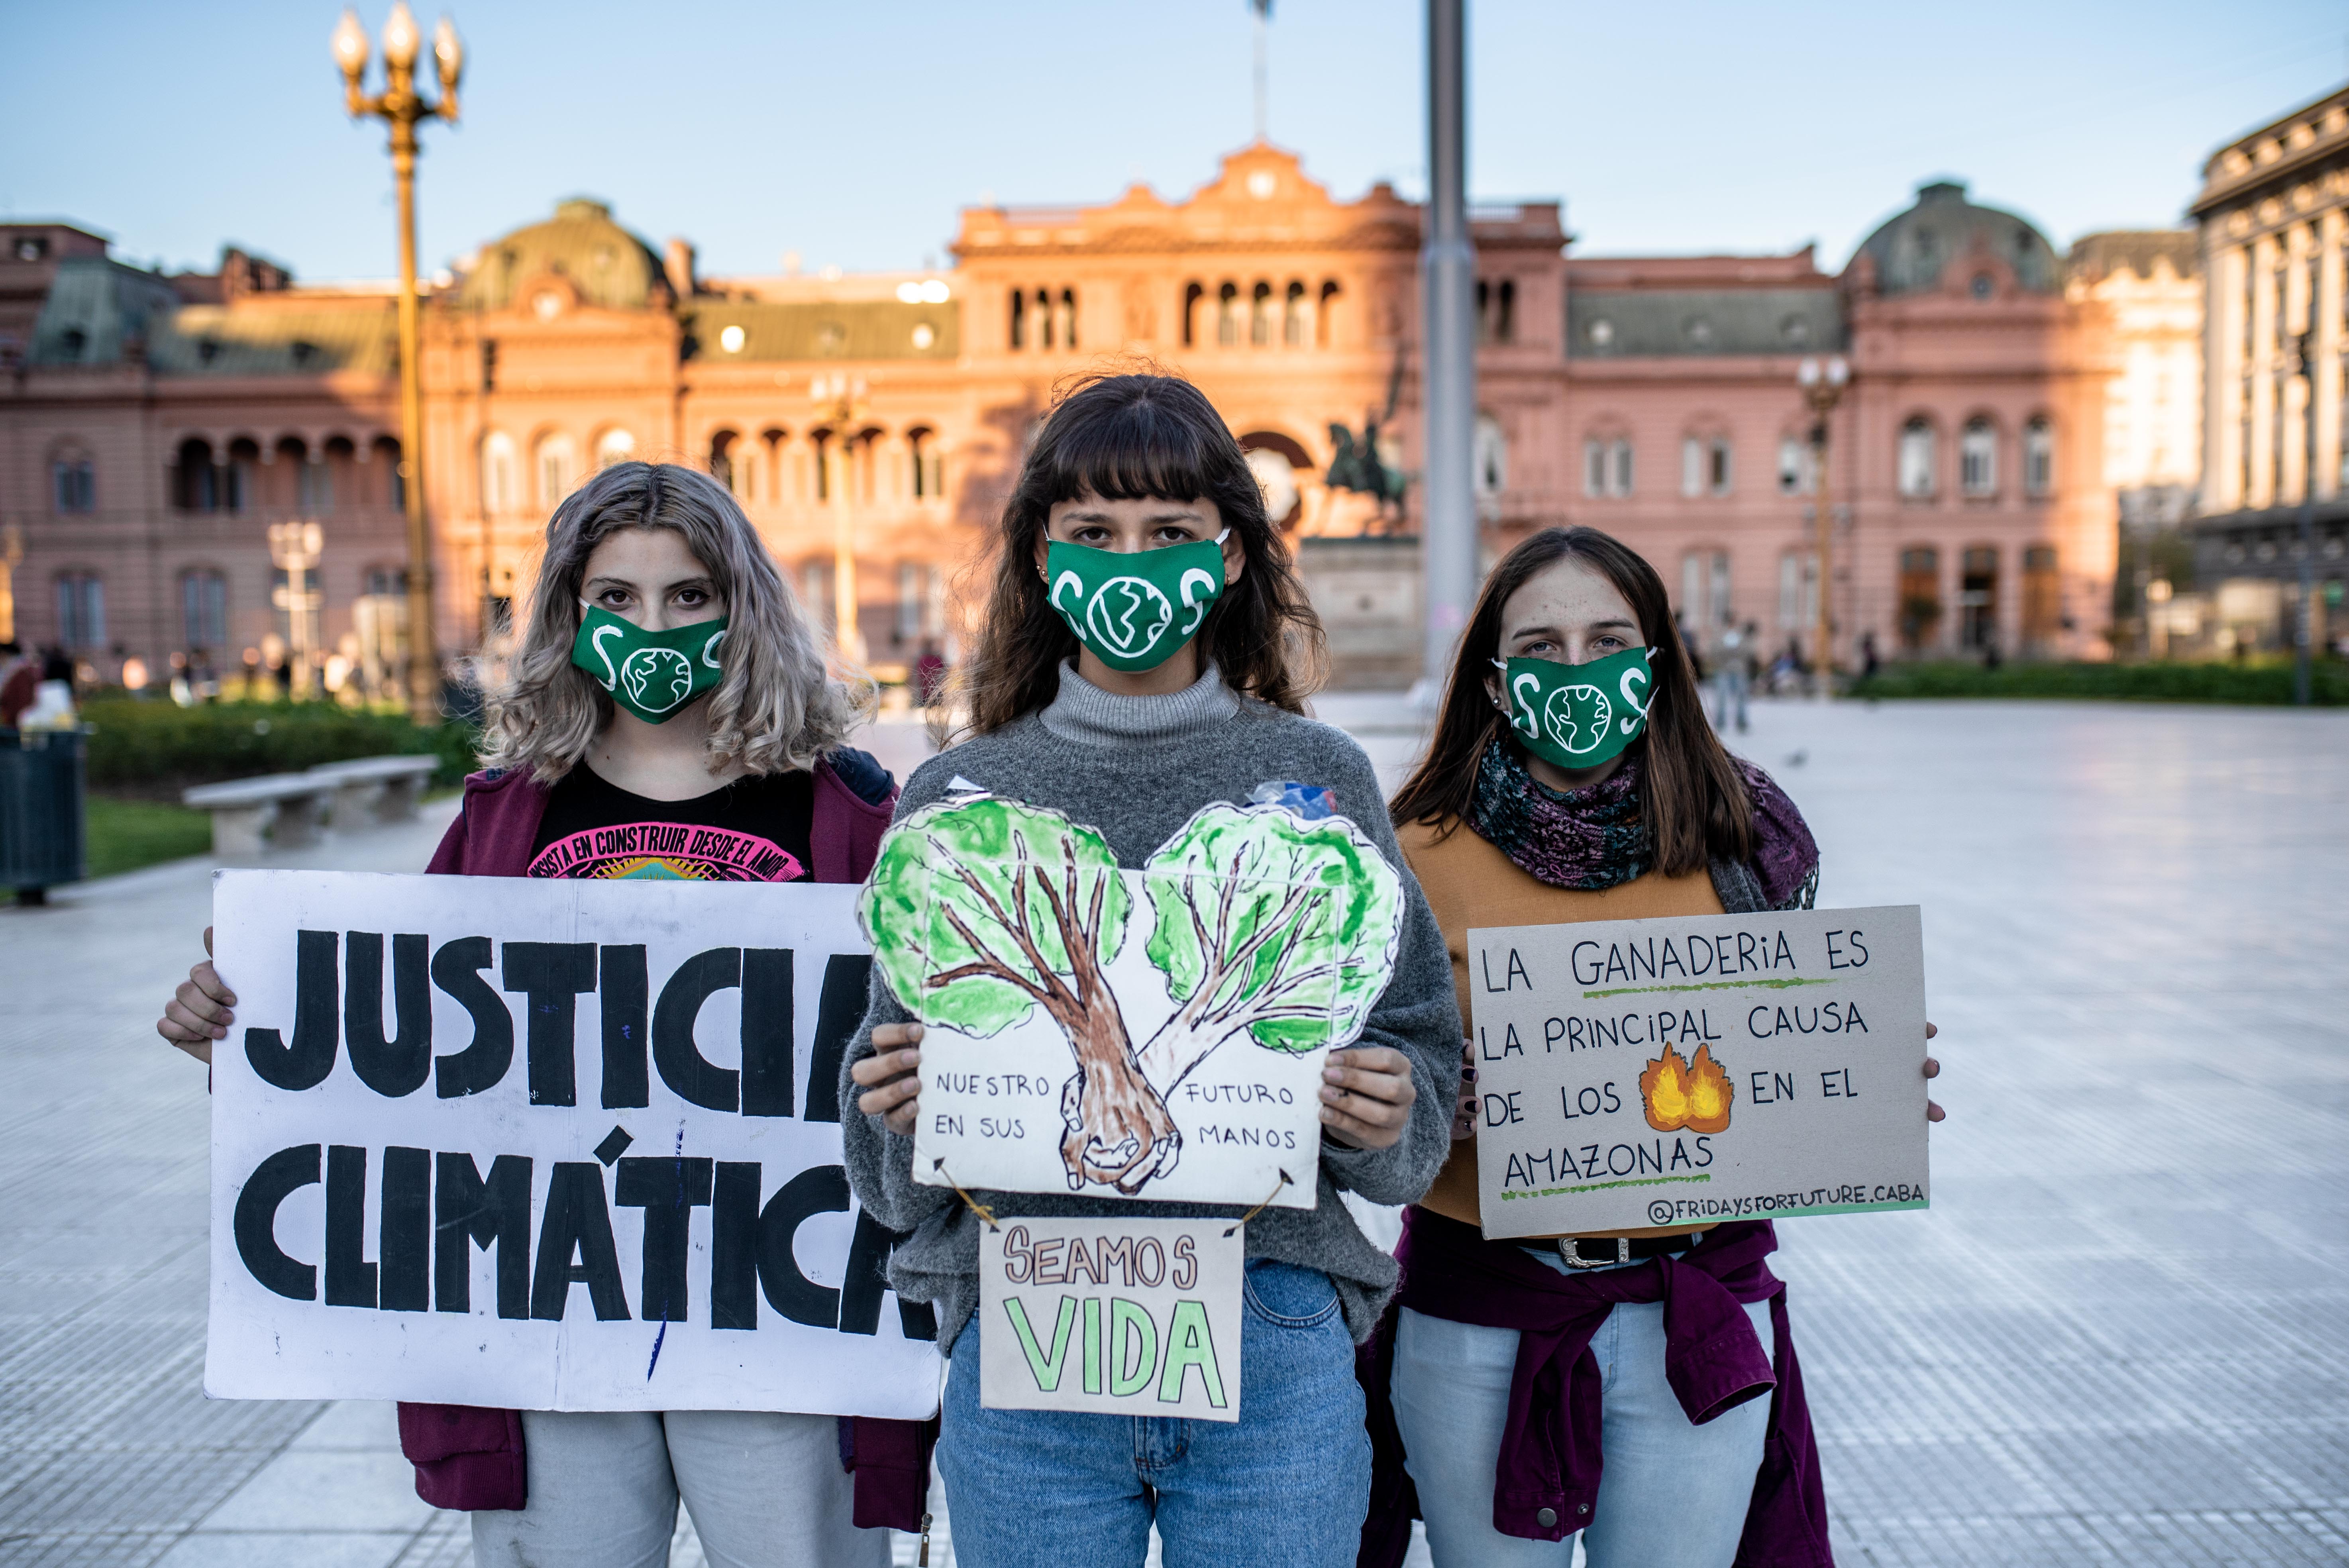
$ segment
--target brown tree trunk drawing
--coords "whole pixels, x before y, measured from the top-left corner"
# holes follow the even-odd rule
[[[1033,981],[988,947],[951,907],[946,906],[945,916],[959,938],[982,958],[928,978],[933,989],[978,975],[1002,981],[1027,994],[1054,1018],[1070,1043],[1078,1070],[1063,1090],[1061,1154],[1071,1191],[1090,1181],[1109,1185],[1130,1197],[1154,1177],[1172,1171],[1180,1152],[1181,1136],[1162,1098],[1139,1067],[1119,1004],[1100,968],[1096,945],[1109,873],[1097,872],[1091,904],[1079,909],[1079,869],[1073,849],[1065,847],[1060,882],[1031,860],[1024,834],[1014,836],[1019,863],[1011,883],[1012,910],[1005,910],[975,872],[953,861],[955,877],[1016,942],[1038,978]],[[1031,887],[1047,906],[1070,970],[1064,976],[1047,960],[1028,923]]]

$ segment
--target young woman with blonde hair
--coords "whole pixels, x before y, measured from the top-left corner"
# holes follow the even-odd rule
[[[1228,1422],[987,1408],[979,1390],[980,1336],[1011,1332],[976,1317],[979,1222],[961,1196],[911,1180],[922,1028],[878,980],[842,1088],[862,1112],[843,1124],[853,1189],[881,1222],[913,1234],[894,1252],[890,1277],[903,1298],[933,1302],[949,1369],[939,1450],[958,1560],[978,1568],[1044,1562],[1140,1568],[1154,1523],[1170,1563],[1242,1563],[1270,1568],[1337,1568],[1352,1561],[1370,1476],[1353,1346],[1376,1320],[1395,1283],[1394,1261],[1357,1230],[1340,1193],[1392,1204],[1416,1198],[1444,1157],[1460,1031],[1439,932],[1402,865],[1371,766],[1350,738],[1300,712],[1319,666],[1321,634],[1237,442],[1199,390],[1171,376],[1112,375],[1081,382],[1045,418],[1004,512],[986,614],[958,684],[968,738],[915,771],[899,803],[899,819],[971,787],[1061,812],[1099,830],[1123,868],[1136,869],[1203,807],[1288,799],[1350,819],[1399,872],[1404,904],[1392,973],[1352,1048],[1331,1051],[1321,1090],[1319,1149],[1296,1176],[1318,1183],[1316,1208],[1269,1207],[1246,1222],[1238,1420]],[[998,1215],[1242,1216],[1247,1208],[982,1190],[968,1196]],[[1112,586],[1142,580],[1159,589],[1159,614],[1106,610]]]
[[[854,882],[868,872],[895,794],[890,776],[868,755],[844,747],[863,698],[828,674],[824,642],[737,502],[709,476],[678,466],[629,462],[602,469],[557,507],[510,678],[489,699],[483,771],[466,779],[463,805],[427,870],[467,875]],[[853,1521],[917,1524],[923,1444],[911,1424],[744,1411],[553,1412],[403,1404],[401,1439],[426,1501],[471,1511],[477,1563],[560,1563],[567,1568],[657,1568],[665,1562],[681,1494],[710,1562],[732,1568],[806,1563],[886,1564],[889,1532]],[[202,1060],[227,1033],[234,1002],[207,961],[179,989],[158,1031]]]

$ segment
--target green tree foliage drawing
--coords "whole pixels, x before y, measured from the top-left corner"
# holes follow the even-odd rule
[[[1121,1009],[1102,974],[1123,946],[1131,899],[1109,846],[1097,830],[1048,810],[984,796],[939,802],[916,812],[886,836],[860,905],[863,923],[886,981],[903,1004],[923,1020],[985,1038],[1043,1009],[1066,1035],[1076,1059],[1074,1106],[1061,1150],[1071,1189],[1097,1181],[1130,1194],[1179,1157],[1180,1137],[1163,1100],[1139,1070]]]
[[[1307,821],[1279,807],[1216,805],[1204,808],[1154,854],[1144,869],[1145,887],[1156,918],[1146,954],[1166,978],[1177,1008],[1140,1053],[1144,1075],[1165,1096],[1223,1042],[1243,1032],[1266,1049],[1293,1053],[1346,1045],[1355,1038],[1390,976],[1400,934],[1402,901],[1400,876],[1354,823],[1339,816]]]
[[[916,1017],[982,1039],[1030,1019],[1040,1007],[1066,1036],[1077,1068],[1063,1089],[1061,1161],[1071,1191],[1096,1182],[1130,1196],[1175,1168],[1184,1140],[1166,1102],[1177,1085],[1221,1044],[1243,1033],[1267,1050],[1297,1055],[1351,1042],[1387,982],[1400,935],[1401,878],[1356,825],[1340,817],[1308,822],[1278,806],[1207,806],[1154,853],[1141,876],[1154,921],[1143,954],[1164,975],[1174,1010],[1139,1051],[1105,974],[1123,948],[1133,896],[1102,835],[1052,810],[985,795],[941,801],[914,813],[887,835],[860,903],[860,917],[887,985]]]

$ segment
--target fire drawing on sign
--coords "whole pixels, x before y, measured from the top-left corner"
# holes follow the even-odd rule
[[[1735,1086],[1710,1055],[1709,1046],[1700,1045],[1692,1059],[1683,1059],[1672,1047],[1666,1046],[1661,1057],[1649,1061],[1639,1080],[1646,1119],[1656,1130],[1669,1132],[1684,1129],[1701,1134],[1719,1133],[1729,1128]]]

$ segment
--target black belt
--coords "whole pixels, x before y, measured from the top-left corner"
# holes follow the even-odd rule
[[[1689,1250],[1702,1239],[1702,1232],[1648,1237],[1592,1237],[1561,1238],[1545,1245],[1554,1246],[1561,1261],[1571,1270],[1618,1266]]]

